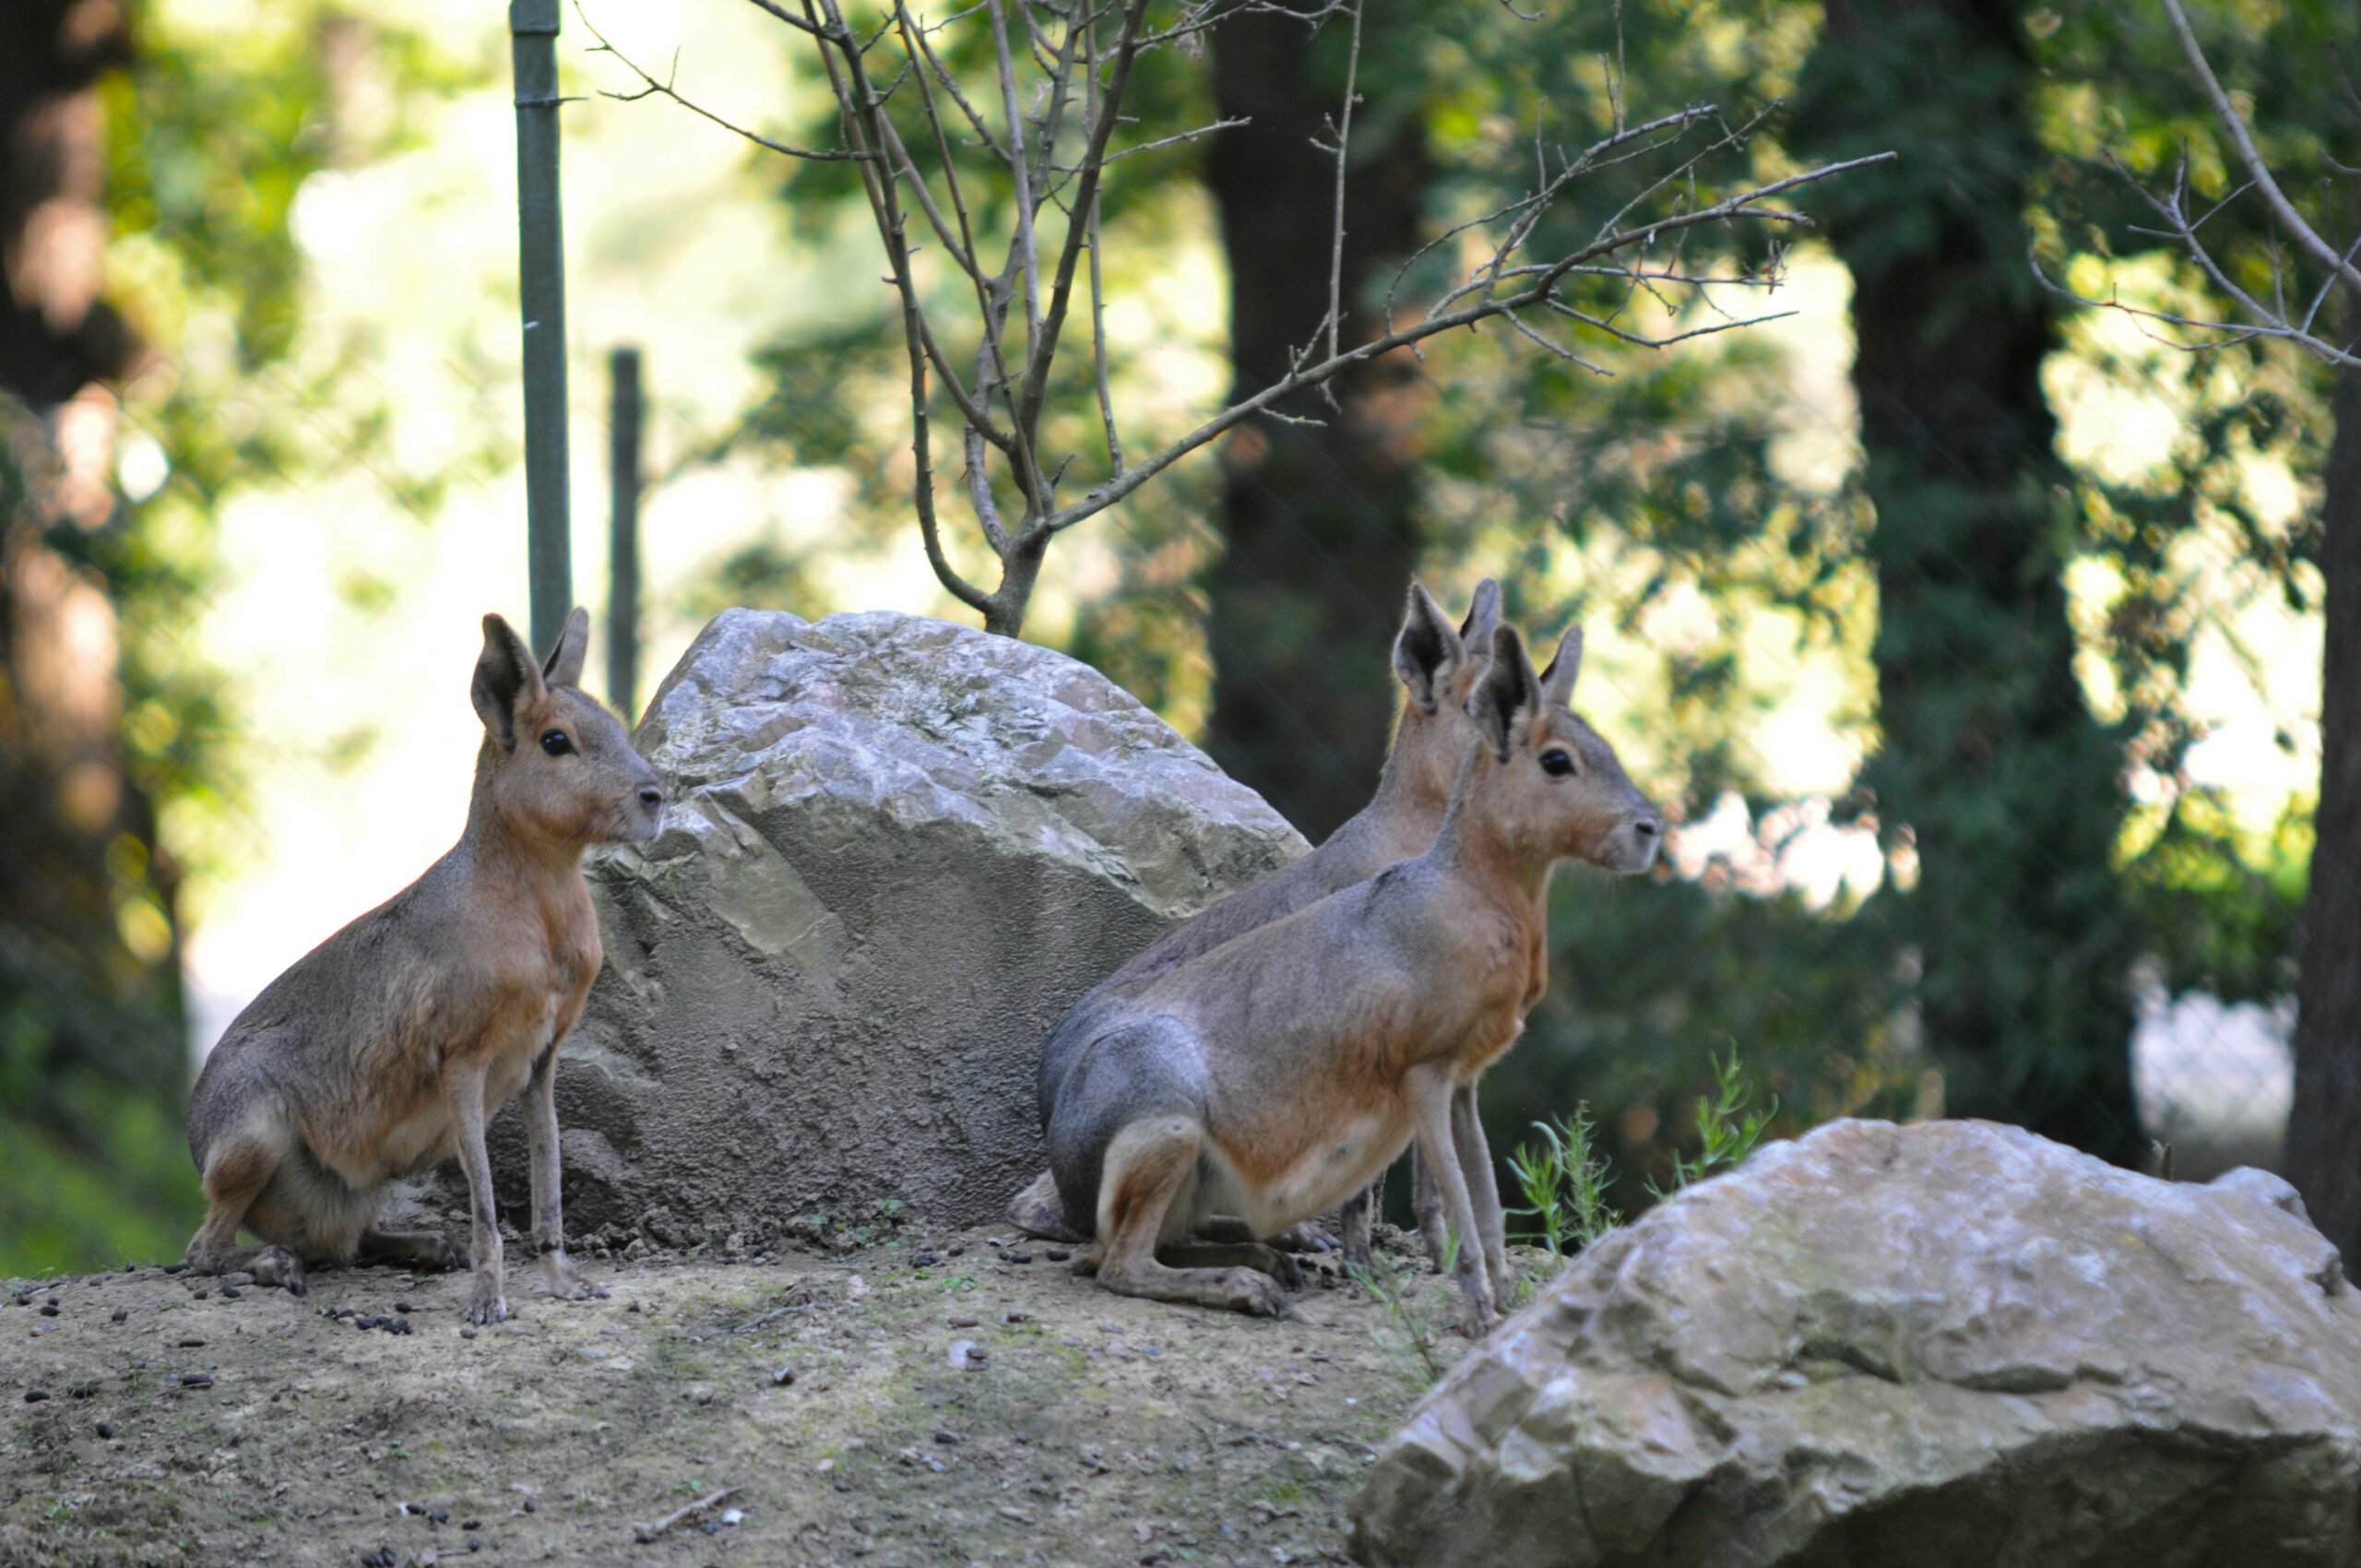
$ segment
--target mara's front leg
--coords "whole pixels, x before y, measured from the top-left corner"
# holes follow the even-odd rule
[[[1500,1321],[1482,1238],[1453,1137],[1453,1086],[1444,1070],[1425,1064],[1410,1069],[1403,1086],[1413,1114],[1418,1156],[1437,1182],[1449,1243],[1447,1249],[1463,1296],[1462,1330],[1472,1339],[1482,1339]]]
[[[481,1057],[445,1063],[441,1083],[451,1115],[455,1142],[469,1190],[471,1228],[469,1258],[474,1279],[464,1318],[470,1324],[491,1324],[510,1316],[503,1289],[504,1258],[486,1143],[486,1072]]]
[[[554,1040],[536,1061],[529,1079],[524,1113],[528,1135],[534,1238],[550,1294],[563,1300],[585,1300],[605,1297],[609,1292],[581,1277],[565,1251],[562,1210],[559,1131],[554,1102],[557,1049]]]
[[[1452,1121],[1453,1143],[1468,1191],[1477,1232],[1497,1301],[1504,1306],[1513,1300],[1512,1283],[1505,1254],[1504,1218],[1494,1166],[1478,1112],[1475,1081],[1460,1084],[1452,1096]]]

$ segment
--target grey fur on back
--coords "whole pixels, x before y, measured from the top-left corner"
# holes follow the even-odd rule
[[[357,1093],[363,1084],[382,1083],[388,1069],[399,1070],[401,1039],[419,1008],[418,978],[437,961],[431,944],[436,905],[447,902],[455,875],[449,865],[455,849],[415,882],[328,937],[273,980],[235,1017],[206,1059],[191,1096],[188,1117],[189,1151],[201,1172],[212,1146],[262,1093],[284,1101],[291,1093]]]

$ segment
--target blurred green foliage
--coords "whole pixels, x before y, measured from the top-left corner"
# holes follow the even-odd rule
[[[305,264],[292,232],[296,198],[307,179],[405,145],[409,103],[468,77],[420,36],[372,23],[334,0],[307,0],[258,11],[240,29],[163,0],[135,10],[133,64],[99,85],[106,125],[107,296],[155,354],[121,392],[116,448],[153,473],[153,488],[120,496],[101,527],[49,527],[42,543],[105,591],[113,612],[122,710],[114,756],[149,818],[145,834],[121,835],[104,856],[118,923],[141,940],[144,980],[105,979],[95,953],[60,957],[38,921],[0,927],[0,1275],[77,1269],[177,1255],[203,1209],[180,1126],[188,1074],[173,888],[188,867],[232,852],[243,833],[234,705],[190,635],[216,579],[216,518],[241,486],[321,477],[345,465],[364,464],[420,516],[466,466],[421,479],[376,461],[377,418],[351,408],[351,370],[367,345],[321,342],[304,333]],[[0,449],[0,517],[15,517],[26,497],[24,479]]]
[[[1930,73],[1823,38],[1819,9],[1752,0],[1646,0],[1619,6],[1548,6],[1536,23],[1501,8],[1372,5],[1361,146],[1382,145],[1389,114],[1423,117],[1436,232],[1529,188],[1536,142],[1579,144],[1628,119],[1711,99],[1733,126],[1767,115],[1708,181],[1784,174],[1801,158],[1783,101],[1805,85],[1902,160],[1875,177],[1821,187],[1802,205],[1848,228],[1848,260],[1922,255],[1962,189],[2021,193],[1980,208],[1992,262],[1928,301],[1930,331],[2004,310],[2049,313],[2046,394],[2106,388],[2173,410],[2178,433],[2162,461],[2132,471],[2040,445],[2005,480],[2040,521],[2043,571],[2097,570],[2070,605],[2076,680],[2139,791],[2106,834],[2092,896],[2170,987],[2255,999],[2285,993],[2310,841],[2305,808],[2259,835],[2189,778],[2190,647],[2256,594],[2310,607],[2325,385],[2318,368],[2260,342],[2196,357],[2125,342],[2038,294],[2019,234],[2055,278],[2096,262],[2161,303],[2208,306],[2206,280],[2133,230],[2145,215],[2105,158],[2155,179],[2187,151],[2201,192],[2226,196],[2236,179],[2160,19],[2137,7],[2017,8],[2021,60],[1937,58]],[[1585,338],[1596,370],[1548,358],[1502,330],[1433,344],[1401,400],[1418,449],[1428,576],[1454,596],[1483,572],[1505,578],[1512,613],[1542,639],[1576,618],[1608,633],[1579,695],[1658,797],[1691,824],[1735,795],[1775,860],[1797,789],[1773,737],[1792,687],[1817,683],[1822,716],[1858,761],[1898,741],[1880,729],[1877,528],[1856,423],[1798,390],[1805,361],[1838,346],[1742,330],[1658,353]],[[304,181],[401,144],[404,101],[468,76],[428,45],[318,0],[268,8],[238,35],[150,19],[136,68],[110,81],[110,291],[172,370],[133,394],[125,417],[163,456],[163,487],[60,548],[108,584],[123,625],[124,757],[184,853],[202,853],[237,792],[233,709],[183,635],[207,593],[214,515],[241,482],[373,459],[366,417],[331,444],[241,393],[251,377],[301,388],[347,385],[372,345],[309,339],[292,217]],[[1701,1146],[1679,1108],[1715,1092],[1715,1063],[1739,1049],[1788,1130],[1836,1114],[1922,1112],[1942,1103],[1941,1064],[1923,1046],[1924,980],[1892,882],[1818,903],[1721,860],[1632,884],[1571,873],[1552,890],[1554,988],[1486,1091],[1496,1143],[1586,1101],[1629,1208]],[[196,1212],[170,1087],[122,1070],[177,1019],[66,985],[33,948],[0,952],[0,1273],[174,1252]],[[699,615],[731,601],[812,609],[821,551],[899,548],[909,523],[904,376],[883,289],[872,311],[809,323],[769,351],[764,398],[694,456],[833,469],[851,485],[851,537],[778,530],[735,552],[680,607]],[[1201,731],[1212,679],[1203,634],[1219,471],[1212,456],[1150,487],[1054,551],[1036,630],[1104,668],[1188,731]],[[2201,17],[2219,70],[2251,100],[2270,156],[2303,187],[2360,159],[2330,61],[2352,52],[2349,9],[2324,0],[2269,0]],[[1209,225],[1198,143],[1133,159],[1108,189],[1106,270],[1111,294],[1150,288]],[[874,271],[850,165],[776,162],[789,239]],[[1155,445],[1200,410],[1166,386],[1177,346],[1155,321],[1116,333],[1111,374],[1136,446]],[[1134,94],[1143,141],[1211,118],[1204,60],[1177,50],[1149,56]],[[1742,289],[1679,299],[1596,279],[1593,305],[1664,324],[1708,326],[1788,301]],[[1066,355],[1044,445],[1086,462],[1098,441],[1086,353]],[[2273,239],[2249,203],[2219,220],[2221,251],[2243,284],[2268,287]],[[1864,819],[1920,753],[1818,784],[1836,826]],[[1629,201],[1655,167],[1633,163],[1579,189],[1551,224],[1583,232]],[[1771,242],[1750,230],[1689,242],[1741,282],[1769,275]],[[421,517],[469,468],[427,476],[376,470]],[[2291,511],[2258,498],[2256,465],[2284,468],[2306,500]],[[1399,287],[1418,300],[1465,258],[1435,251]],[[2025,886],[1996,875],[1979,920],[2013,921]],[[1989,670],[1977,659],[1947,698],[1973,710]],[[977,221],[991,227],[1009,194],[979,189]],[[2012,787],[2038,795],[2046,776],[2031,753]],[[2021,122],[1975,107],[2019,100]]]
[[[1360,87],[1370,113],[1423,115],[1435,233],[1529,190],[1537,151],[1699,101],[1750,132],[1703,181],[1779,176],[1815,156],[1893,148],[1893,165],[1813,189],[1797,205],[1845,232],[1845,259],[1865,267],[1947,246],[1975,255],[1924,302],[1922,329],[1973,337],[2002,314],[2031,323],[2040,373],[2030,420],[1996,470],[1880,518],[1855,413],[1800,383],[1842,345],[1742,330],[1655,353],[1589,334],[1576,342],[1591,367],[1552,360],[1502,331],[1431,343],[1406,392],[1430,579],[1449,594],[1487,572],[1505,579],[1512,614],[1539,638],[1579,618],[1595,633],[1579,705],[1603,724],[1651,790],[1691,824],[1735,796],[1759,839],[1737,856],[1774,859],[1805,825],[1874,827],[1888,857],[1881,881],[1817,902],[1724,858],[1638,885],[1566,873],[1553,894],[1554,989],[1486,1088],[1495,1141],[1586,1101],[1631,1206],[1696,1145],[1674,1109],[1714,1090],[1714,1061],[1738,1048],[1792,1129],[1837,1113],[1923,1114],[1945,1104],[1947,1059],[1928,1052],[1928,940],[1938,930],[1960,996],[2002,970],[2013,1051],[2054,1035],[2067,1054],[2122,1045],[2130,956],[2154,966],[2168,988],[2258,998],[2287,990],[2308,843],[2303,811],[2258,837],[2189,777],[2190,649],[2261,593],[2309,607],[2326,383],[2312,365],[2263,343],[2201,358],[2126,342],[2046,295],[2027,261],[2028,238],[2053,277],[2089,258],[2152,265],[2172,301],[2203,304],[2203,279],[2132,230],[2142,212],[2108,160],[2152,176],[2189,148],[2204,190],[2228,195],[2227,161],[2161,18],[2132,7],[2003,7],[1997,49],[1962,50],[1939,4],[1880,12],[1875,37],[1830,31],[1819,8],[1747,0],[1647,0],[1613,7],[1371,7]],[[1071,612],[1036,625],[1196,733],[1207,683],[1202,626],[1218,476],[1211,462],[1187,466],[1059,547],[1099,555]],[[853,475],[875,539],[905,528],[898,350],[880,315],[781,343],[769,398],[735,438]],[[2251,97],[2272,156],[2307,178],[2355,156],[2331,58],[2352,44],[2347,9],[2320,0],[2276,0],[2205,18],[2218,67]],[[2005,582],[1966,585],[1937,612],[1880,625],[1877,560],[1958,552],[1994,507],[2022,529],[2023,564],[2047,585],[2020,605]],[[1184,181],[1202,147],[1160,151],[1153,177],[1115,183],[1106,257],[1116,293],[1151,276],[1164,242],[1204,216]],[[2048,417],[2070,394],[2168,408],[2180,430],[2162,462],[2136,468],[2055,448]],[[1788,307],[1790,296],[1732,288],[1699,300],[1596,279],[1592,306],[1615,319],[1691,327]],[[1779,718],[1800,686],[1857,766],[1810,784],[1828,809],[1800,817]],[[841,245],[853,221],[847,166],[777,165],[801,241]],[[1188,60],[1168,58],[1141,104],[1140,140],[1204,122],[1207,93]],[[1810,234],[1692,234],[1683,258],[1761,281],[1786,239],[1820,258]],[[1965,847],[1944,862],[1942,901],[1895,883],[1914,808]],[[1564,233],[1595,229],[1657,172],[1636,162],[1580,186],[1550,222]],[[1878,681],[1907,636],[1930,648],[1911,727],[1881,731]],[[1952,787],[1953,735],[1997,714],[2002,765],[1989,791]],[[2219,220],[2241,280],[2267,284],[2272,235],[2249,206]],[[796,591],[796,560],[733,560],[730,592]],[[2064,672],[2070,719],[2045,731],[2008,706]],[[1447,246],[1424,255],[1398,286],[1416,302],[1466,263]],[[2032,612],[2047,618],[2039,659],[1995,691]],[[2291,513],[2261,503],[2257,465],[2287,472],[2306,500]],[[1090,452],[1086,394],[1059,448]],[[2075,968],[2055,967],[2055,940],[2082,951]]]

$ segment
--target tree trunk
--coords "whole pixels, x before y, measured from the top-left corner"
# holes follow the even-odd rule
[[[2326,588],[2321,718],[2322,770],[2315,818],[2316,840],[2305,908],[2296,1031],[2295,1094],[2287,1141],[2287,1173],[2301,1194],[2313,1222],[2343,1253],[2349,1270],[2361,1268],[2361,370],[2342,368],[2333,395],[2334,434],[2325,474],[2320,563]],[[2353,300],[2345,320],[2361,324],[2361,300]]]
[[[1316,427],[1259,418],[1227,442],[1221,523],[1227,548],[1211,578],[1208,636],[1216,673],[1208,750],[1316,842],[1367,802],[1382,763],[1394,702],[1388,647],[1418,551],[1409,422],[1418,396],[1411,361],[1394,355],[1335,383],[1335,404],[1313,393],[1281,406],[1285,416],[1323,422]],[[1278,380],[1319,329],[1329,307],[1336,163],[1314,140],[1329,141],[1343,93],[1342,29],[1314,37],[1295,18],[1264,13],[1234,16],[1214,30],[1214,80],[1219,114],[1251,122],[1217,136],[1207,164],[1232,282],[1233,398],[1252,396]],[[1417,105],[1377,101],[1364,70],[1347,182],[1340,341],[1348,347],[1380,335],[1384,322],[1358,305],[1366,290],[1416,246],[1429,166]]]
[[[1918,858],[1916,888],[1884,901],[1898,963],[1915,963],[1917,1014],[1945,1076],[1948,1111],[2010,1122],[2125,1163],[2142,1148],[2130,1087],[2129,979],[2135,951],[2110,860],[2125,814],[2120,742],[2089,713],[2072,664],[2076,649],[2061,577],[2074,521],[2038,374],[2055,339],[2047,305],[2028,274],[2025,180],[2037,157],[2026,100],[2034,71],[2019,10],[2009,0],[1833,1],[1807,79],[1801,127],[1821,154],[1906,144],[1928,156],[1855,178],[1832,205],[1831,238],[1853,276],[1858,397],[1880,607],[1875,648],[1883,742],[1864,774],[1890,838],[1907,832]]]

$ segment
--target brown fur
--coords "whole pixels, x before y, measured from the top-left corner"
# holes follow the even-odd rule
[[[1464,707],[1485,666],[1498,613],[1499,586],[1488,578],[1476,588],[1466,619],[1455,629],[1422,585],[1413,583],[1394,650],[1394,664],[1405,695],[1379,786],[1369,804],[1307,856],[1206,908],[1164,934],[1080,1000],[1044,1047],[1042,1101],[1046,1116],[1051,1081],[1062,1073],[1064,1060],[1120,1002],[1167,971],[1426,849],[1442,820],[1461,760],[1476,732]],[[1031,1233],[1063,1241],[1087,1240],[1087,1219],[1065,1213],[1053,1177],[1045,1171],[1009,1205],[1009,1220]],[[1364,1193],[1347,1206],[1346,1255],[1366,1264],[1371,1196]]]
[[[1447,1215],[1471,1334],[1489,1331],[1507,1281],[1499,1203],[1487,1159],[1471,1159],[1475,1082],[1513,1041],[1547,984],[1545,892],[1551,865],[1568,856],[1629,873],[1654,861],[1662,822],[1625,777],[1610,747],[1570,711],[1547,699],[1515,633],[1502,628],[1468,707],[1480,738],[1465,754],[1441,828],[1427,851],[1160,976],[1131,995],[1063,1080],[1049,1123],[1053,1170],[1070,1211],[1088,1200],[1098,1219],[1100,1282],[1120,1292],[1268,1312],[1276,1288],[1240,1279],[1239,1270],[1178,1268],[1156,1254],[1210,1213],[1237,1213],[1257,1235],[1271,1235],[1358,1190],[1415,1138]],[[1569,686],[1580,643],[1571,638],[1551,683]]]
[[[440,1236],[381,1231],[374,1225],[386,1184],[457,1153],[467,1175],[471,1205],[472,1323],[507,1316],[484,1123],[524,1087],[536,1245],[552,1293],[575,1300],[597,1292],[577,1277],[564,1249],[553,1088],[556,1048],[575,1025],[603,957],[599,932],[579,860],[589,843],[649,838],[658,828],[663,791],[615,719],[577,687],[588,635],[587,613],[576,608],[544,669],[499,616],[487,616],[471,695],[484,726],[466,830],[457,844],[409,887],[334,934],[269,985],[231,1025],[208,1058],[192,1096],[188,1134],[208,1201],[208,1216],[189,1246],[189,1264],[210,1273],[241,1268],[302,1293],[306,1266],[370,1258],[417,1265],[451,1261]],[[239,1246],[241,1228],[263,1244]]]

